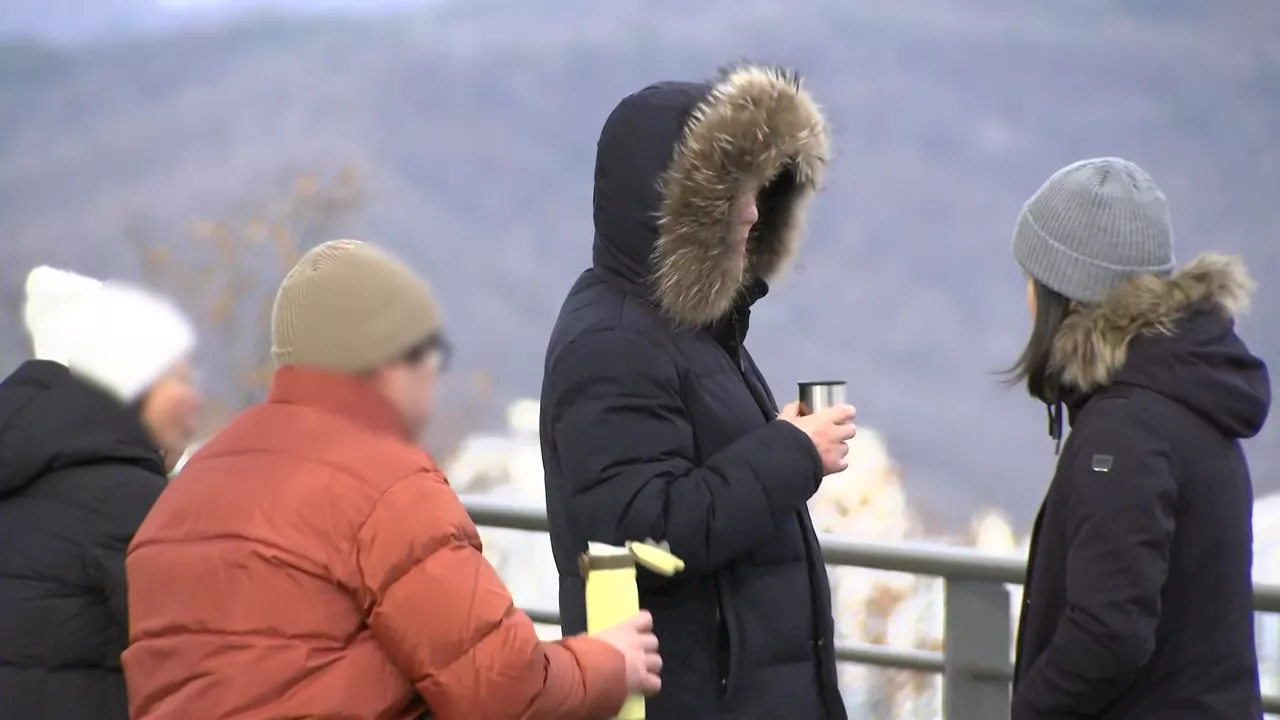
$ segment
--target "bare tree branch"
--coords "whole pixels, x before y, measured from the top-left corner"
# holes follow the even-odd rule
[[[269,357],[271,312],[275,287],[307,248],[336,236],[362,207],[360,176],[354,169],[347,166],[331,176],[310,173],[302,175],[280,196],[268,198],[250,211],[193,223],[187,236],[168,242],[135,223],[125,240],[136,249],[145,282],[171,294],[192,312],[201,328],[202,358],[218,360],[207,367],[210,380],[206,428],[216,428],[239,410],[262,399],[274,368]]]

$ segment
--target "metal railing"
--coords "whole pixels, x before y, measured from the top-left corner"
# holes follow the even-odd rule
[[[1007,585],[1022,585],[1026,562],[1024,558],[994,555],[971,549],[912,543],[853,541],[829,535],[820,535],[826,565],[856,567],[938,577],[944,581],[944,652],[899,648],[863,643],[837,643],[836,656],[840,661],[943,675],[943,716],[949,720],[985,720],[1008,716],[1011,677],[1012,611]],[[541,533],[548,531],[544,507],[531,503],[512,503],[485,496],[463,495],[463,501],[476,525]],[[1280,613],[1280,585],[1255,584],[1255,607],[1259,612]],[[534,623],[559,625],[558,612],[541,608],[524,608]],[[1280,713],[1280,696],[1269,695],[1262,698],[1266,713]]]

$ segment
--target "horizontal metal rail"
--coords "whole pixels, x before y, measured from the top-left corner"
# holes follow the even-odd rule
[[[943,578],[948,581],[962,581],[1021,585],[1025,576],[1025,559],[1017,556],[1000,556],[974,549],[915,543],[893,543],[870,541],[854,541],[826,534],[820,536],[826,565],[855,567]],[[889,647],[865,643],[836,643],[836,658],[841,661],[904,670],[932,673],[947,673],[947,656],[944,652]],[[547,532],[546,510],[536,503],[504,501],[490,496],[463,495],[462,499],[473,521],[479,526],[536,532]],[[985,681],[1006,681],[1012,678],[1012,667],[1007,662],[970,664],[966,669],[969,676]],[[1255,607],[1259,612],[1280,613],[1280,585],[1257,583],[1254,590]],[[526,608],[525,612],[535,623],[558,626],[560,620],[557,611],[540,608]],[[1280,713],[1280,696],[1263,697],[1264,710],[1268,713]]]
[[[866,643],[836,643],[836,657],[840,661],[898,669],[935,673],[944,672],[944,655],[940,652],[912,649],[894,648]],[[523,608],[524,612],[534,623],[559,627],[560,619],[558,611],[541,608]]]
[[[900,572],[959,580],[980,580],[1020,585],[1024,581],[1026,560],[1017,556],[1002,556],[974,549],[913,542],[892,543],[875,541],[855,541],[824,533],[820,538],[826,564]],[[548,532],[545,508],[534,503],[505,501],[487,496],[463,495],[462,499],[475,523],[482,526],[538,532]],[[1280,613],[1280,584],[1256,583],[1254,592],[1255,606],[1259,612]]]

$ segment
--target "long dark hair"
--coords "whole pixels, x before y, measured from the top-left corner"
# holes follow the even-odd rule
[[[1024,383],[1030,395],[1049,405],[1056,405],[1061,399],[1061,378],[1050,370],[1053,344],[1063,323],[1071,311],[1071,300],[1036,280],[1032,280],[1036,308],[1032,332],[1021,354],[1014,364],[1002,373],[1005,383],[1011,386]]]

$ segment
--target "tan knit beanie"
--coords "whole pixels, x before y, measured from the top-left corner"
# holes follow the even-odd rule
[[[415,346],[440,331],[440,317],[431,291],[425,280],[397,258],[371,244],[353,240],[335,240],[319,245],[306,253],[284,279],[275,299],[272,317],[272,354],[277,366],[298,365],[349,373],[365,372],[397,360]]]

